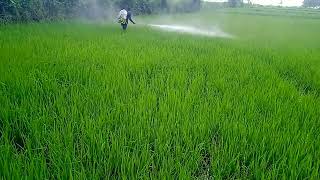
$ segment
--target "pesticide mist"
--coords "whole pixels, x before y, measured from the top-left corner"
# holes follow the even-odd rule
[[[166,31],[173,32],[177,32],[189,34],[207,36],[213,37],[232,38],[233,36],[223,31],[216,27],[215,28],[210,30],[206,29],[203,29],[192,26],[181,25],[177,25],[171,24],[172,25],[162,24],[149,24],[149,26]]]

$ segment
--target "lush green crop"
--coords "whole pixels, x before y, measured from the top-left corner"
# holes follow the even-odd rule
[[[131,26],[124,34],[116,24],[93,24],[74,22],[9,25],[0,27],[0,178],[11,179],[29,178],[96,179],[100,178],[141,179],[157,178],[162,179],[219,178],[286,179],[320,179],[320,84],[320,21],[314,18],[302,17],[297,18],[289,17],[228,13],[207,12],[174,17],[181,20],[193,18],[208,26],[215,25],[234,35],[235,39],[212,38],[157,31],[146,26]],[[147,17],[138,21],[150,21]]]

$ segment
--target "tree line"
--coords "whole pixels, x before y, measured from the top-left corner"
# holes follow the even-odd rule
[[[320,0],[304,0],[303,5],[303,6],[308,7],[320,7]]]
[[[135,14],[147,14],[163,12],[187,12],[199,10],[201,6],[201,0],[0,0],[0,22],[29,21],[52,20],[72,18],[82,17],[91,18],[95,18],[99,17],[103,18],[112,16],[112,15],[123,7],[129,7],[133,10]],[[304,7],[313,7],[320,6],[320,0],[304,0]],[[242,6],[244,0],[228,0],[228,7],[237,7]],[[248,0],[248,5],[252,1]]]
[[[120,9],[122,7],[130,7],[137,14],[147,14],[161,12],[194,11],[200,9],[200,4],[201,0],[0,0],[0,19],[3,21],[33,21],[48,20],[63,19],[77,17],[87,17],[92,18],[109,16]]]

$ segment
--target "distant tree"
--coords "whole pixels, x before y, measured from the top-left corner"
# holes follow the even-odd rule
[[[168,5],[167,0],[160,0],[160,7],[163,11],[164,10],[168,9]]]
[[[199,10],[201,6],[201,0],[0,0],[0,22],[9,21],[28,21],[53,20],[71,18],[82,16],[92,18],[103,17],[114,13],[108,11],[117,11],[121,8],[132,8],[135,14],[147,14],[164,11],[178,12],[182,11],[187,12]],[[239,0],[229,0],[232,1],[241,1]]]
[[[320,6],[320,0],[304,0],[303,5],[305,7],[316,7]]]
[[[243,0],[228,0],[229,7],[236,7],[244,5],[243,4]]]
[[[201,8],[201,1],[199,0],[193,0],[191,6],[193,11],[198,10]]]

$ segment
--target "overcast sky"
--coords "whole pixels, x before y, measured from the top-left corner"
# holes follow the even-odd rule
[[[252,3],[264,5],[278,5],[280,4],[281,0],[251,0]],[[303,0],[283,0],[283,5],[286,6],[301,6],[303,2]],[[205,0],[203,1],[219,2],[224,2],[228,0]],[[247,0],[243,0],[245,1]]]

